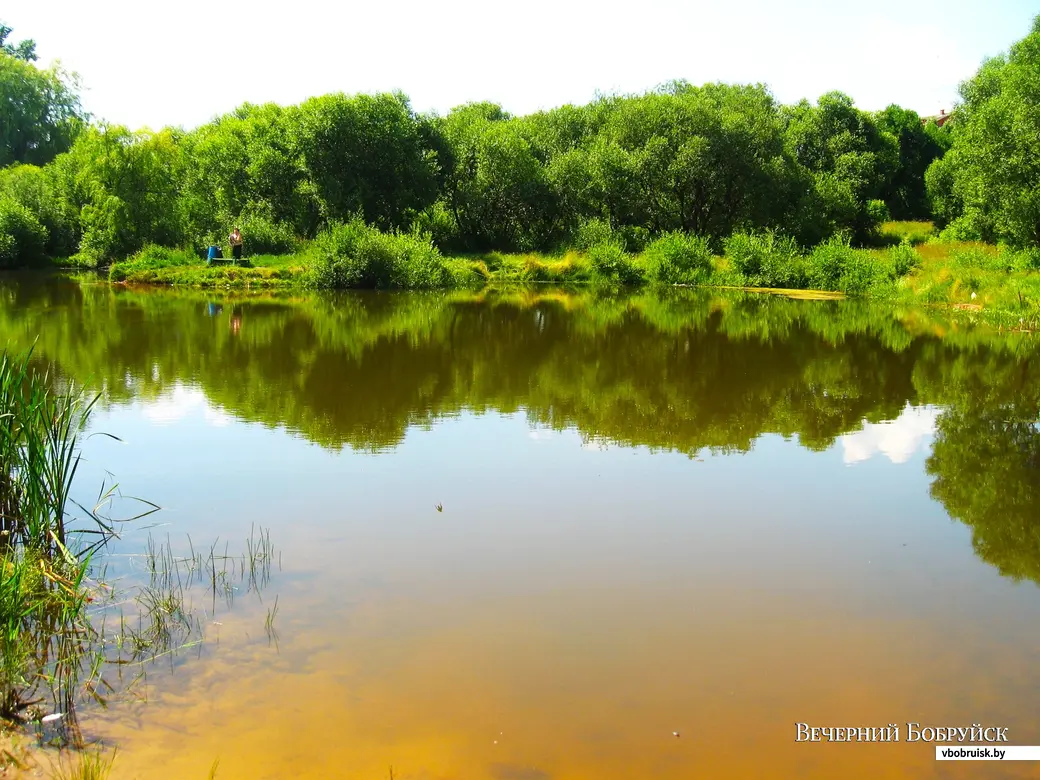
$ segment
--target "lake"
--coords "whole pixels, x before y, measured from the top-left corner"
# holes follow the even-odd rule
[[[933,311],[850,301],[796,301],[772,295],[691,291],[617,293],[545,288],[444,294],[241,295],[124,288],[52,277],[6,276],[0,283],[0,324],[9,348],[27,349],[61,381],[75,380],[103,394],[91,428],[120,437],[86,439],[79,489],[93,497],[109,471],[125,493],[158,503],[163,510],[129,525],[109,550],[110,572],[127,587],[145,577],[148,540],[175,550],[244,550],[251,534],[268,532],[274,555],[262,589],[238,583],[220,599],[192,591],[197,628],[183,646],[120,678],[131,689],[102,710],[85,698],[79,714],[85,736],[117,748],[115,778],[205,778],[218,758],[217,778],[484,778],[495,780],[777,777],[828,778],[1033,777],[1030,763],[936,762],[933,744],[905,742],[907,726],[1006,726],[1010,745],[1040,745],[1040,589],[1040,340],[1030,333],[1002,333]],[[900,727],[900,743],[797,742],[797,726]]]

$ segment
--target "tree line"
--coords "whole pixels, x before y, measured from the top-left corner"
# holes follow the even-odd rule
[[[358,217],[382,230],[427,232],[445,252],[542,251],[585,244],[605,230],[636,252],[651,238],[676,230],[702,237],[716,248],[732,233],[774,230],[810,246],[838,233],[867,244],[883,219],[934,219],[953,236],[1040,246],[1040,17],[1029,35],[961,86],[962,101],[942,128],[895,104],[880,112],[863,111],[845,94],[831,91],[814,102],[780,105],[763,85],[668,83],[644,94],[609,96],[524,116],[512,116],[496,103],[469,103],[440,116],[416,113],[402,93],[367,95],[328,94],[290,107],[246,104],[195,129],[135,130],[90,119],[81,109],[76,79],[58,68],[38,69],[32,44],[0,45],[0,265],[75,254],[99,264],[121,259],[150,243],[200,250],[223,239],[232,224],[241,226],[252,252],[287,252],[331,225]]]

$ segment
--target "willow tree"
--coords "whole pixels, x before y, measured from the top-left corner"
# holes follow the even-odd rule
[[[25,57],[26,52],[17,50],[10,54],[5,45],[0,53],[0,168],[18,162],[42,165],[68,149],[87,119],[80,105],[77,78],[56,65],[47,69],[39,69]]]

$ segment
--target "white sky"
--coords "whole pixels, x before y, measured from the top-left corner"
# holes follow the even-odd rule
[[[98,117],[133,127],[195,126],[246,101],[291,104],[322,93],[404,90],[417,110],[441,112],[468,101],[493,99],[515,114],[592,99],[596,91],[642,91],[670,79],[767,83],[782,103],[816,97],[832,88],[846,91],[862,108],[874,110],[895,102],[926,115],[951,106],[958,82],[972,75],[983,57],[1000,53],[1028,32],[1040,0],[721,0],[644,0],[640,3],[536,0],[510,4],[488,0],[386,0],[382,2],[195,0],[156,3],[145,0],[8,0],[0,11],[0,19],[15,29],[11,39],[35,38],[42,65],[56,58],[84,79],[84,106]]]

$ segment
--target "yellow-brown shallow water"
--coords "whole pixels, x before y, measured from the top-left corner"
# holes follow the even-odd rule
[[[0,318],[10,345],[24,346],[39,334],[36,354],[59,374],[105,388],[105,402],[92,426],[126,440],[90,439],[83,479],[87,493],[107,468],[127,491],[162,504],[155,528],[129,528],[110,553],[128,583],[149,533],[180,548],[243,540],[254,526],[268,528],[280,562],[263,592],[211,613],[205,596],[193,597],[206,631],[204,643],[147,665],[147,682],[103,711],[84,703],[79,716],[87,736],[117,750],[115,778],[205,778],[218,758],[217,778],[389,778],[529,780],[604,778],[933,778],[1037,776],[1032,763],[937,762],[930,743],[796,743],[796,723],[824,726],[922,726],[1004,726],[1012,745],[1040,744],[1035,694],[1040,683],[1040,557],[1036,345],[1029,337],[994,334],[913,310],[897,312],[852,301],[792,301],[766,296],[515,294],[497,296],[371,295],[242,301],[11,279]],[[275,638],[264,630],[276,596]]]

